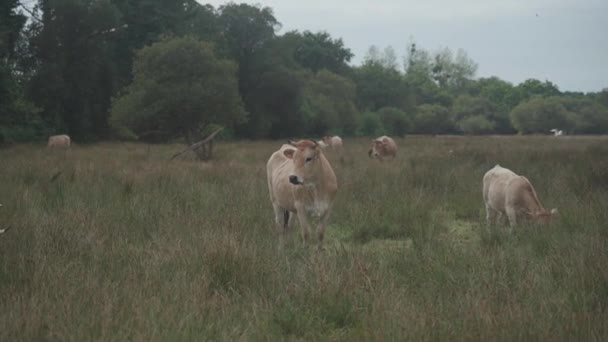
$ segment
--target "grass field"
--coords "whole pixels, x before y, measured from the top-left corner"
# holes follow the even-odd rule
[[[0,341],[39,340],[156,340],[365,340],[608,340],[608,137],[410,137],[396,141],[401,146],[397,160],[383,163],[367,158],[368,139],[345,140],[345,162],[328,152],[340,184],[323,251],[301,244],[298,226],[291,243],[279,250],[265,176],[265,162],[281,142],[242,142],[217,144],[217,159],[207,164],[186,159],[166,161],[181,145],[104,144],[74,147],[67,151],[49,151],[44,146],[22,145],[0,150],[0,228],[13,227],[0,236]],[[481,192],[481,176],[497,163],[529,178],[546,208],[559,208],[560,220],[550,226],[504,227],[486,227]]]

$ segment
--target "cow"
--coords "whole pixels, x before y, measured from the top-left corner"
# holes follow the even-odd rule
[[[276,225],[279,231],[284,233],[291,229],[294,213],[298,218],[304,242],[308,241],[311,229],[308,219],[309,213],[320,218],[316,231],[320,249],[321,248],[325,230],[331,211],[333,202],[338,188],[337,179],[333,170],[317,142],[310,140],[301,140],[296,142],[291,141],[272,154],[267,163],[267,178],[270,197],[273,207]]]
[[[397,146],[393,139],[387,136],[382,136],[372,140],[371,147],[367,154],[372,158],[376,158],[380,160],[390,157],[393,159],[396,158]]]
[[[62,134],[64,135],[54,135],[49,137],[48,140],[48,147],[70,147],[71,143],[71,139],[68,135]]]
[[[332,147],[334,149],[338,149],[342,148],[343,144],[342,139],[338,136],[324,136],[322,139],[324,143],[328,146]]]
[[[321,147],[323,149],[327,148],[328,146],[322,139],[315,142],[320,146],[318,147]]]
[[[556,128],[550,130],[550,133],[551,131],[554,135],[555,136],[561,136],[563,135],[563,131],[558,129],[554,129]]]
[[[530,182],[526,177],[518,175],[512,171],[497,164],[496,166],[485,173],[483,180],[483,199],[485,204],[486,214],[486,220],[488,224],[494,224],[501,221],[503,214],[507,216],[510,226],[512,227],[523,221],[531,221],[537,223],[549,223],[553,217],[557,215],[557,209],[548,210],[543,207],[539,200],[534,188]]]

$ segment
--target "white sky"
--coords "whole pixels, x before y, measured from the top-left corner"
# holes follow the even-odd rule
[[[235,1],[271,7],[277,20],[283,25],[280,34],[290,30],[326,31],[336,38],[342,38],[345,44],[355,55],[353,62],[358,65],[371,44],[383,48],[390,44],[402,57],[412,37],[419,47],[432,51],[446,46],[455,51],[461,47],[479,65],[477,77],[496,76],[516,84],[528,78],[553,81],[563,91],[597,91],[608,87],[608,0],[380,0],[260,0],[256,1]],[[217,7],[227,2],[197,0]]]

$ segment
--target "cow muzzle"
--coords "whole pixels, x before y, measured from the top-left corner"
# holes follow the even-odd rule
[[[289,182],[292,184],[297,185],[301,185],[302,183],[299,178],[295,175],[291,175],[290,177],[289,175]]]

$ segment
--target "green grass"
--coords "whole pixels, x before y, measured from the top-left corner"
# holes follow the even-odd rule
[[[0,228],[13,227],[0,237],[0,341],[36,340],[340,340],[607,340],[608,332],[608,137],[410,137],[396,141],[400,148],[397,160],[383,163],[367,158],[368,139],[345,139],[344,162],[328,151],[340,184],[323,251],[301,244],[298,226],[287,246],[279,249],[265,177],[265,162],[281,142],[219,143],[216,160],[203,164],[188,158],[167,162],[179,145],[103,144],[53,151],[42,146],[22,145],[0,150]],[[481,193],[482,174],[498,163],[530,178],[546,208],[559,207],[560,220],[550,226],[502,227],[486,228]]]

